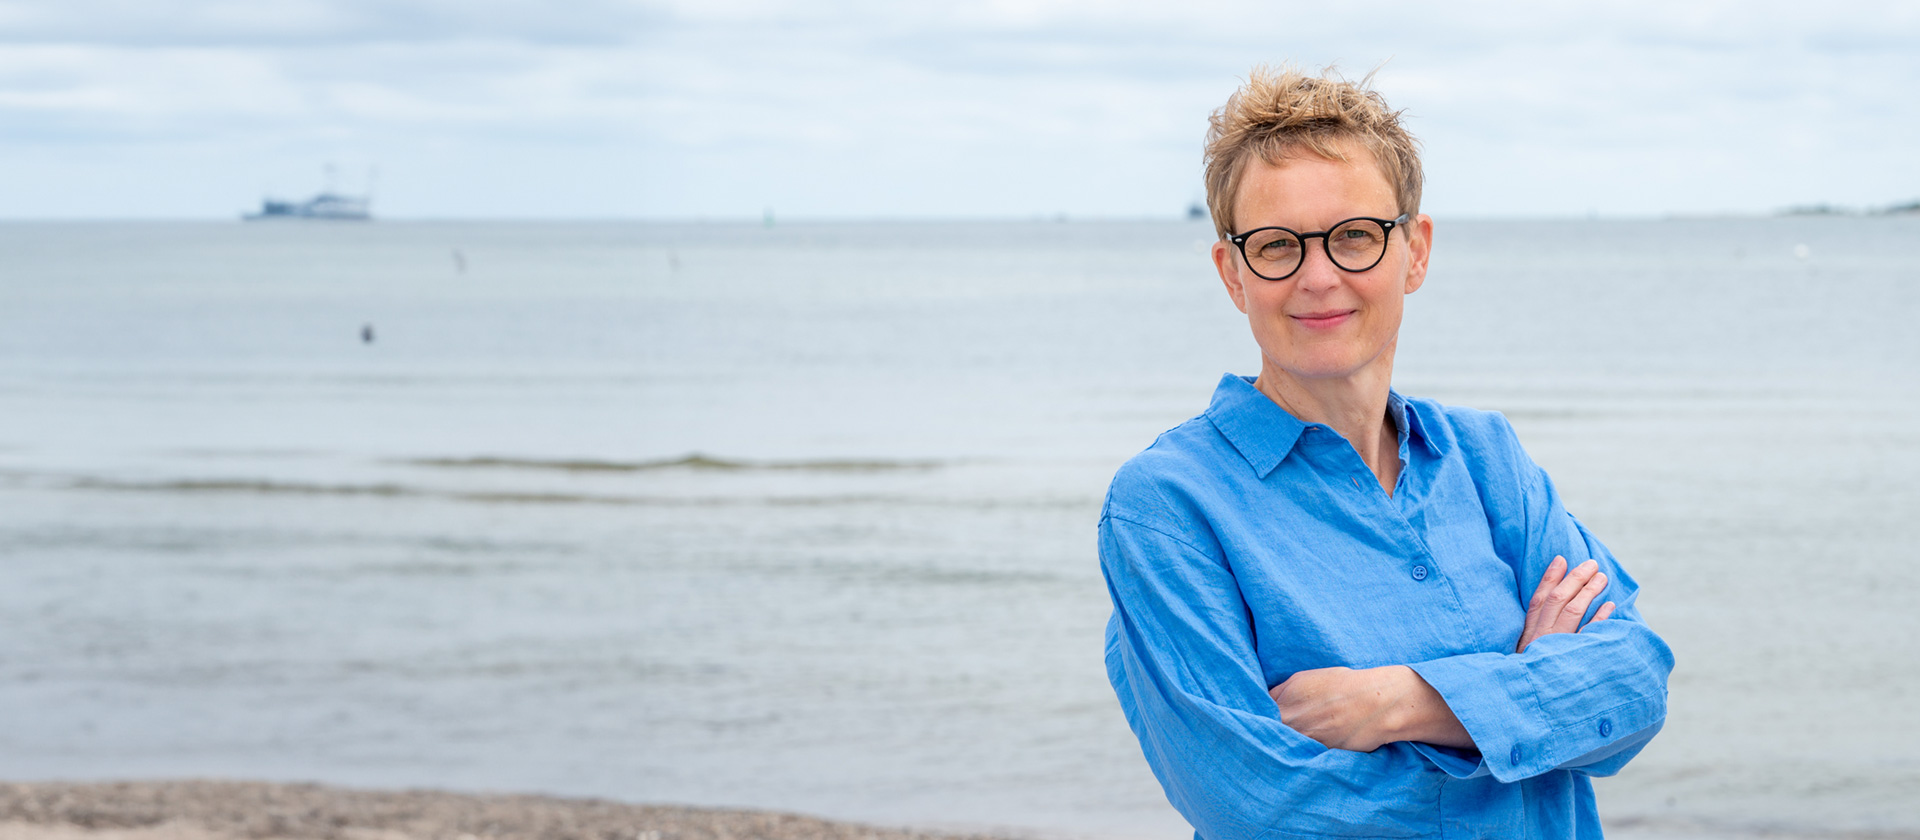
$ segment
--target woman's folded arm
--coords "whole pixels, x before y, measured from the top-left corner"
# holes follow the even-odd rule
[[[1471,768],[1436,757],[1448,754],[1423,750],[1444,769],[1459,776],[1487,773],[1502,781],[1514,781],[1558,769],[1579,769],[1597,776],[1613,774],[1658,731],[1665,717],[1666,679],[1673,661],[1666,645],[1647,628],[1629,606],[1575,634],[1555,634],[1539,638],[1522,653],[1469,653],[1410,665],[1440,695],[1479,748],[1479,761]]]
[[[1519,592],[1531,592],[1557,556],[1573,567],[1591,559],[1606,576],[1606,588],[1588,604],[1583,621],[1612,603],[1612,614],[1575,632],[1539,636],[1518,653],[1476,653],[1408,664],[1441,695],[1477,745],[1484,761],[1473,770],[1508,782],[1557,769],[1577,769],[1596,776],[1616,773],[1659,729],[1665,718],[1668,677],[1674,664],[1671,649],[1643,621],[1635,603],[1639,588],[1609,550],[1566,510],[1549,476],[1525,453],[1510,425],[1497,415],[1479,415],[1493,420],[1466,434],[1468,446],[1495,455],[1477,462],[1485,472],[1475,476],[1497,553],[1513,568]],[[1444,751],[1422,750],[1452,774],[1463,768]]]
[[[1429,829],[1436,782],[1430,762],[1407,744],[1392,744],[1368,753],[1330,749],[1283,725],[1257,662],[1250,617],[1235,580],[1222,559],[1145,524],[1109,515],[1100,522],[1100,558],[1116,610],[1107,632],[1107,666],[1123,708],[1150,765],[1175,807],[1209,840],[1249,840],[1275,828],[1334,834],[1365,830],[1413,835]]]

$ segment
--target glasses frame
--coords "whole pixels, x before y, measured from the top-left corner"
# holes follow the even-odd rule
[[[1270,281],[1280,281],[1290,278],[1304,266],[1306,261],[1305,242],[1313,238],[1320,238],[1323,252],[1333,266],[1349,273],[1362,273],[1375,267],[1384,259],[1393,229],[1409,223],[1411,215],[1404,213],[1392,220],[1363,216],[1351,217],[1340,221],[1326,230],[1304,233],[1281,226],[1269,226],[1252,229],[1227,237],[1227,241],[1235,245],[1248,269],[1257,276]],[[1268,276],[1253,267],[1245,252],[1245,245],[1250,236],[1263,231],[1282,231],[1292,235],[1302,243],[1303,249],[1301,259],[1290,272],[1277,277]],[[1380,253],[1373,262],[1362,268],[1350,268],[1339,263],[1332,253],[1329,239],[1331,232],[1351,222],[1362,220],[1370,221],[1380,225],[1383,231],[1383,246]]]

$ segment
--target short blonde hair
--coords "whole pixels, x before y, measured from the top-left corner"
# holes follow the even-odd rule
[[[1249,156],[1256,154],[1271,166],[1303,151],[1333,160],[1346,161],[1341,141],[1356,141],[1371,154],[1394,191],[1399,213],[1418,214],[1423,180],[1417,142],[1400,122],[1402,112],[1391,110],[1382,96],[1371,88],[1372,73],[1355,83],[1342,78],[1332,66],[1317,76],[1308,76],[1289,64],[1276,71],[1263,65],[1253,68],[1244,84],[1211,116],[1204,158],[1207,204],[1217,231],[1223,239],[1235,233],[1234,203]]]

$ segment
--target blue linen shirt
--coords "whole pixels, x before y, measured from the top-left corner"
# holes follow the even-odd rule
[[[1121,706],[1168,798],[1206,840],[1305,837],[1601,837],[1589,776],[1613,775],[1657,733],[1664,719],[1671,650],[1643,622],[1634,604],[1637,586],[1600,542],[1565,510],[1553,486],[1500,415],[1389,395],[1402,468],[1391,498],[1351,445],[1330,427],[1295,419],[1241,377],[1224,376],[1206,412],[1169,431],[1117,471],[1099,525],[1100,559],[1115,609],[1106,632],[1106,665]],[[1402,741],[1366,753],[1327,748],[1283,725],[1268,689],[1297,671],[1334,666],[1364,668],[1407,664],[1435,688],[1471,735],[1477,752]],[[1515,654],[1528,598],[1556,554],[1575,564],[1595,558],[1610,581],[1589,612],[1610,599],[1617,611],[1579,633],[1548,635]]]

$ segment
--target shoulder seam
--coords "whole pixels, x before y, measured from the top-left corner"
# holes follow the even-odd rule
[[[1218,559],[1213,552],[1197,547],[1185,538],[1171,533],[1164,529],[1128,516],[1114,514],[1110,512],[1103,518],[1124,522],[1156,533],[1208,559]]]

